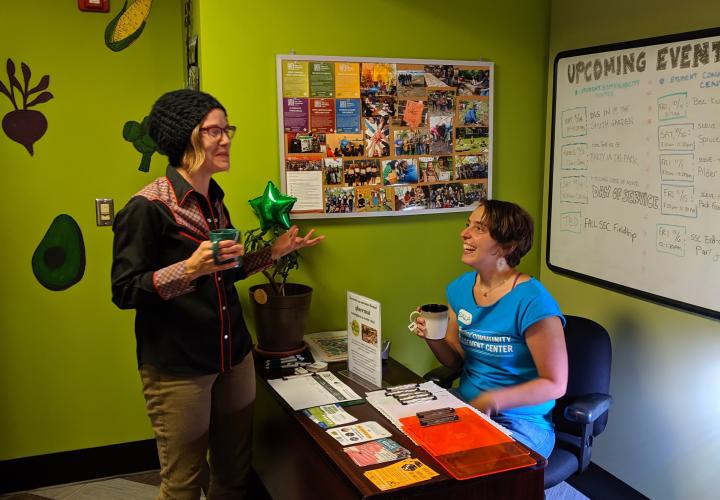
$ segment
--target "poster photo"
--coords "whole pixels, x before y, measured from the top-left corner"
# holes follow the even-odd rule
[[[290,214],[297,218],[322,218],[406,215],[413,212],[431,214],[449,211],[470,211],[481,197],[490,197],[492,184],[493,80],[494,66],[492,62],[293,55],[277,55],[278,109],[282,184],[284,191],[298,193],[298,201]]]
[[[343,183],[343,158],[323,158],[323,171],[325,179],[324,183],[327,185],[339,185]]]
[[[360,212],[387,211],[394,209],[391,194],[391,188],[386,188],[379,186],[365,186],[356,188],[357,198],[357,211]]]

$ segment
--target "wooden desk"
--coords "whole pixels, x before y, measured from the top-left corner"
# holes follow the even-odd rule
[[[388,463],[360,468],[342,451],[342,446],[322,429],[299,412],[294,412],[268,384],[261,366],[262,360],[257,361],[257,397],[255,407],[253,455],[253,467],[270,495],[274,500],[323,498],[340,500],[357,498],[398,499],[427,499],[450,498],[475,499],[542,499],[544,495],[543,486],[545,459],[532,451],[532,455],[537,461],[537,466],[461,481],[448,476],[440,465],[421,448],[416,446],[373,407],[367,403],[345,408],[360,421],[375,420],[393,434],[391,438],[411,451],[413,457],[418,458],[438,473],[433,479],[406,487],[382,492],[363,476],[363,472],[375,468],[387,466]],[[419,377],[391,358],[383,371],[383,379],[392,385],[420,381]],[[365,395],[366,389],[342,376],[337,376],[361,395]],[[344,365],[334,364],[330,367],[335,372],[344,369]]]

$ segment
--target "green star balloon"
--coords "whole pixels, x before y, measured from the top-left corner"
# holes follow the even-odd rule
[[[289,229],[291,225],[289,213],[295,203],[297,198],[282,194],[273,183],[269,181],[262,196],[249,200],[249,204],[253,209],[261,224],[261,228],[264,230],[277,226]]]

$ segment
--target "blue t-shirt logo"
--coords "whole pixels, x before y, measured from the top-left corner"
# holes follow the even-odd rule
[[[458,321],[463,324],[466,325],[470,325],[472,322],[472,314],[467,311],[464,309],[460,309],[460,310],[458,314]]]

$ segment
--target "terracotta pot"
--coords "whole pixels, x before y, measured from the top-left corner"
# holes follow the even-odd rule
[[[312,288],[306,285],[291,283],[286,283],[285,288],[286,295],[282,296],[273,295],[272,285],[266,284],[256,285],[249,288],[250,300],[253,311],[258,347],[264,351],[277,352],[283,352],[295,350],[302,346],[306,322],[310,308],[312,293]]]

